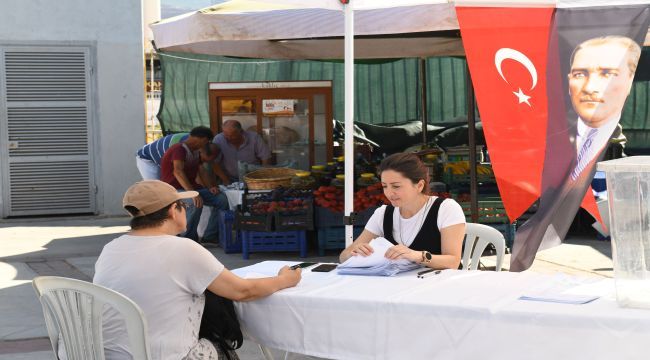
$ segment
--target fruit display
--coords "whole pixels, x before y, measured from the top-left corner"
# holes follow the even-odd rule
[[[311,199],[289,199],[291,200],[271,201],[259,201],[250,206],[250,213],[254,215],[263,215],[278,212],[285,214],[298,214],[306,212],[311,205]]]
[[[390,202],[385,195],[383,191],[382,183],[375,183],[375,184],[359,189],[354,195],[354,211],[363,211],[371,207],[386,204],[387,206]]]
[[[264,215],[279,212],[283,214],[302,214],[308,211],[312,204],[312,195],[311,191],[304,191],[296,189],[286,188],[277,188],[270,192],[262,193],[248,193],[244,195],[244,212],[253,215]]]
[[[389,200],[385,197],[381,183],[377,183],[372,185],[362,188],[355,192],[354,197],[354,211],[357,212],[363,211],[371,207],[384,204],[389,204]],[[333,186],[322,186],[314,191],[314,200],[315,204],[328,209],[334,212],[342,212],[344,207],[344,190]]]
[[[455,162],[449,162],[444,165],[444,169],[445,173],[450,172],[454,175],[464,175],[470,173],[469,161],[457,161]],[[476,168],[479,175],[484,175],[493,176],[493,171],[491,166],[486,164],[477,164]]]
[[[306,190],[310,190],[314,189],[317,185],[316,179],[312,176],[310,172],[306,171],[298,171],[295,176],[291,180],[291,188],[295,189]]]
[[[329,209],[335,212],[342,212],[344,204],[344,190],[333,186],[321,186],[316,190],[314,192],[314,201],[316,205]]]

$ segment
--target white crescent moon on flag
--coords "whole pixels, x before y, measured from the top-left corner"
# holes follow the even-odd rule
[[[502,79],[508,83],[509,83],[503,74],[501,66],[502,62],[507,59],[510,59],[520,63],[527,69],[531,76],[532,80],[532,85],[531,90],[536,87],[537,81],[537,72],[535,67],[531,60],[527,56],[520,52],[516,50],[508,48],[500,48],[496,53],[494,57],[495,65]]]

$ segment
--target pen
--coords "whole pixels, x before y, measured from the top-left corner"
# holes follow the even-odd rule
[[[427,272],[421,275],[418,275],[418,278],[423,278],[428,277],[432,275],[436,275],[440,273],[441,271],[442,270],[437,270],[433,271],[434,270]]]
[[[417,273],[417,275],[418,277],[427,273],[434,271],[434,269],[428,269],[421,271]]]

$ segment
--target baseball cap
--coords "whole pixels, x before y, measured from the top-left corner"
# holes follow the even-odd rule
[[[140,211],[135,217],[147,215],[151,214],[173,203],[178,200],[194,198],[199,195],[197,191],[189,191],[179,192],[172,186],[167,183],[157,180],[146,180],[135,183],[127,190],[123,198],[123,207],[130,206],[134,207]]]

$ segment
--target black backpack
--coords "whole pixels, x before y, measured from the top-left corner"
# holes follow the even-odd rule
[[[233,303],[230,299],[224,298],[209,291],[205,291],[206,302],[200,325],[199,337],[208,339],[214,344],[219,346],[224,354],[230,359],[229,352],[241,347],[243,342],[243,337]]]

